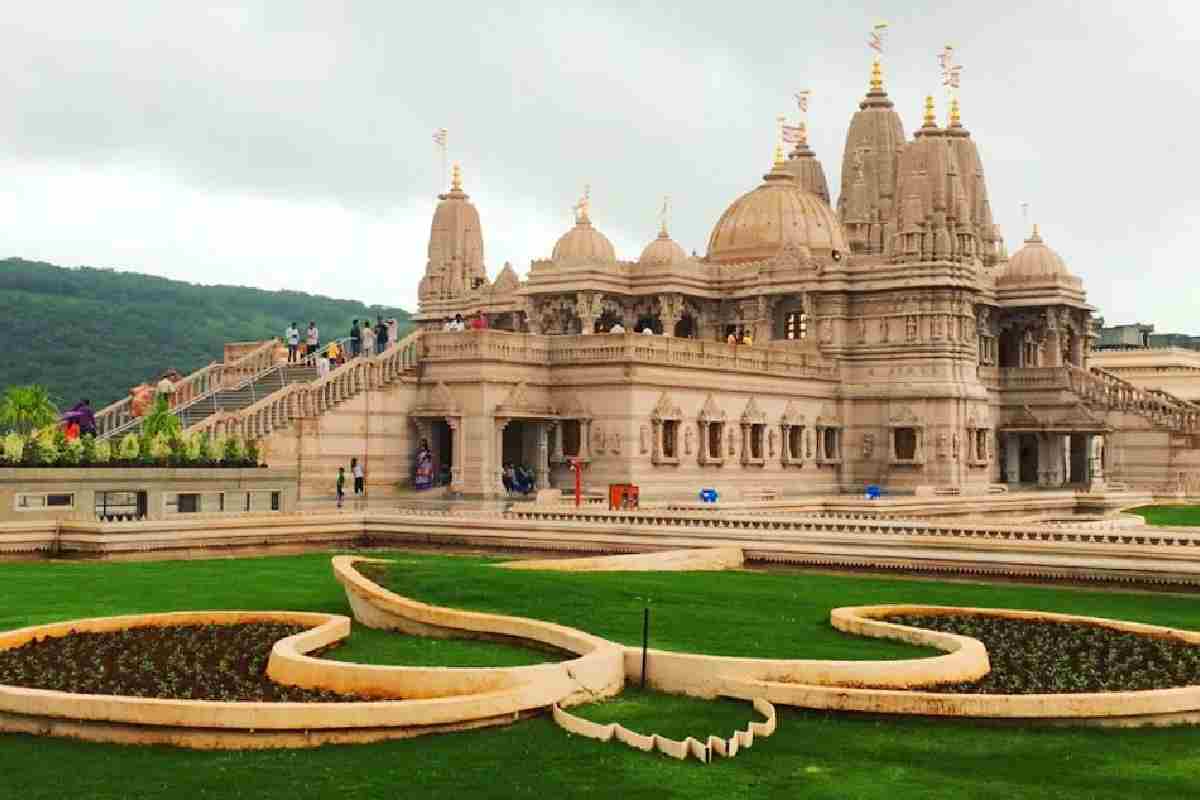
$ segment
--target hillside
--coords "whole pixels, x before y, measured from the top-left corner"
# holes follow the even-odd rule
[[[302,293],[229,286],[206,286],[135,273],[85,267],[68,269],[44,263],[12,258],[0,261],[0,341],[3,345],[4,365],[0,369],[0,392],[10,385],[38,382],[46,386],[60,403],[70,403],[87,396],[97,409],[125,395],[130,387],[172,367],[185,374],[221,357],[223,343],[280,337],[289,322],[296,320],[303,330],[309,320],[317,321],[324,341],[334,335],[347,336],[351,319],[392,315],[406,327],[408,311]]]

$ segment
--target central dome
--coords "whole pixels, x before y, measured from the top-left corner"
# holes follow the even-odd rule
[[[768,259],[786,248],[804,246],[817,255],[848,251],[845,236],[833,210],[819,198],[803,189],[792,174],[784,170],[779,160],[771,173],[767,174],[762,185],[738,198],[726,210],[714,228],[708,244],[708,260],[720,263],[737,263]]]

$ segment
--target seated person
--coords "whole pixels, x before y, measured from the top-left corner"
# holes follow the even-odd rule
[[[613,324],[609,329],[609,333],[614,334],[624,334],[625,330],[622,324],[618,321]]]
[[[511,464],[505,464],[502,471],[502,483],[506,492],[511,494],[514,490],[514,471]]]

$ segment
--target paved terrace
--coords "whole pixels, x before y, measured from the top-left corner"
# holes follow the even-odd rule
[[[693,547],[741,546],[748,562],[813,567],[886,569],[947,574],[1200,585],[1200,529],[1145,526],[1132,515],[1095,520],[1007,523],[944,520],[880,519],[875,513],[749,514],[656,510],[626,512],[527,505],[504,510],[482,508],[315,511],[288,515],[268,514],[192,518],[167,522],[87,523],[83,522],[0,524],[0,554],[17,558],[53,554],[77,557],[201,556],[319,547],[463,547],[513,551],[618,554]]]

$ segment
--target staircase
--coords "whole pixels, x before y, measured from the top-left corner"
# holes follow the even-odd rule
[[[1200,405],[1181,399],[1161,390],[1147,390],[1139,388],[1113,374],[1098,368],[1088,370],[1071,366],[1068,373],[1071,388],[1087,405],[1113,411],[1121,411],[1135,414],[1146,419],[1156,426],[1179,434],[1192,435],[1200,433]]]
[[[256,440],[288,427],[300,418],[319,416],[367,390],[383,388],[415,373],[420,361],[421,331],[414,331],[380,354],[352,359],[322,378],[315,378],[315,371],[310,377],[306,367],[285,368],[286,375],[263,374],[253,382],[273,391],[255,401],[251,391],[249,404],[211,410],[189,423],[185,423],[185,432],[217,435],[237,435],[247,440]],[[247,401],[247,391],[244,386],[237,398],[239,403]]]
[[[221,389],[193,402],[177,407],[174,413],[180,418],[182,429],[188,429],[214,414],[234,412],[248,407],[279,390],[296,383],[310,383],[317,378],[316,366],[304,365],[278,365],[235,388]]]

